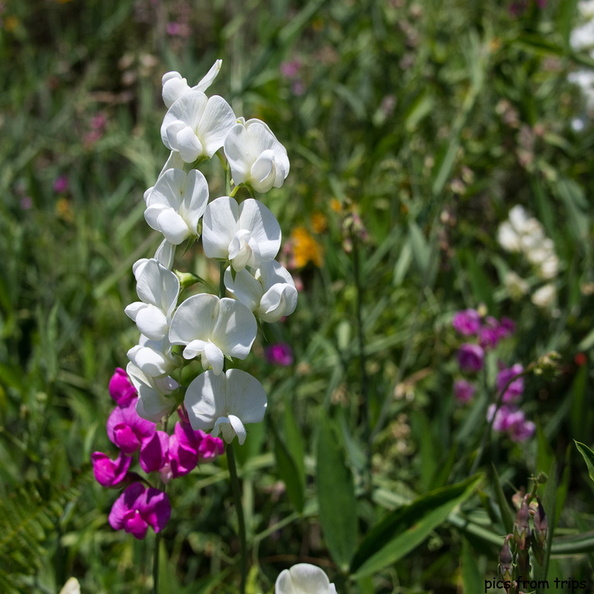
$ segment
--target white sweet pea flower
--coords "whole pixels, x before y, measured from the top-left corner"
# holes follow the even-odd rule
[[[265,123],[257,119],[251,119],[246,122],[243,118],[239,118],[237,122],[230,130],[225,140],[224,151],[230,166],[233,180],[236,185],[243,184],[249,185],[258,192],[265,193],[273,187],[281,187],[289,173],[290,165],[286,150]]]
[[[147,376],[153,378],[165,376],[175,369],[176,365],[176,361],[171,349],[171,345],[167,339],[158,340],[151,340],[141,334],[138,344],[128,350],[127,355],[129,360]]]
[[[242,359],[246,358],[256,337],[257,325],[255,318],[246,306],[239,302],[228,298],[220,299],[212,294],[199,294],[190,297],[180,304],[173,317],[169,333],[169,339],[172,344],[186,345],[182,355],[187,360],[200,355],[203,368],[211,368],[216,375],[222,374],[225,356]]]
[[[552,282],[544,285],[539,288],[533,293],[531,297],[531,301],[539,308],[548,309],[552,308],[555,303],[556,297],[556,289]]]
[[[168,333],[170,320],[177,303],[180,289],[180,283],[176,275],[162,265],[155,258],[136,262],[133,269],[137,282],[137,293],[141,301],[132,303],[125,308],[125,312],[137,325],[140,332],[150,340],[158,341],[164,338]]]
[[[166,396],[180,386],[173,378],[168,376],[159,378],[155,378],[145,375],[139,367],[138,367],[131,362],[127,364],[126,372],[137,392],[139,396],[136,406],[136,410],[139,416],[145,419],[156,423],[160,421],[162,417],[168,415],[174,407],[176,403]]]
[[[300,563],[282,571],[277,578],[275,585],[275,594],[336,594],[336,589],[334,584],[330,583],[328,578],[324,571],[318,567],[307,563]]]
[[[266,322],[273,323],[285,316],[290,315],[296,309],[298,294],[291,274],[275,260],[262,263],[253,275],[245,269],[236,272],[234,278],[230,267],[225,272],[224,279],[225,285],[231,294],[244,304],[260,319]]]
[[[258,267],[263,262],[273,260],[279,251],[281,242],[281,232],[279,224],[272,212],[262,203],[253,199],[248,199],[239,204],[233,198],[225,196],[217,199],[207,205],[203,219],[202,241],[205,255],[210,258],[228,259],[235,270],[240,270],[247,266]]]
[[[167,241],[174,245],[178,245],[191,235],[197,235],[198,223],[204,212],[208,201],[208,186],[205,176],[195,168],[188,173],[180,169],[168,169],[158,180],[146,199],[147,206],[144,216],[150,227],[162,233]]]
[[[215,60],[214,64],[210,69],[206,75],[202,78],[198,84],[193,87],[188,86],[186,78],[182,78],[181,74],[175,71],[168,72],[162,76],[162,95],[164,103],[169,108],[178,99],[192,90],[197,90],[203,92],[210,86],[218,74],[221,68],[222,60]]]
[[[241,446],[245,441],[247,433],[244,424],[249,423],[256,423],[262,421],[268,403],[264,389],[258,380],[246,372],[238,369],[229,369],[226,373],[218,375],[212,371],[208,371],[200,375],[189,384],[185,395],[184,402],[192,428],[196,430],[208,431],[212,429],[212,435],[216,436],[222,433],[223,438],[227,443],[231,443],[236,435]]]
[[[191,163],[200,157],[211,157],[217,150],[223,146],[225,138],[236,120],[233,110],[223,98],[215,95],[209,98],[202,92],[197,90],[191,90],[175,101],[166,113],[161,129],[161,138],[166,147],[174,151],[178,151],[181,158],[185,163]]]

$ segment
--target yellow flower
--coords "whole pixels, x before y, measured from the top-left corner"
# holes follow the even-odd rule
[[[320,245],[304,227],[296,227],[291,234],[291,239],[293,262],[295,268],[304,268],[310,261],[317,267],[322,267],[322,248]]]
[[[311,221],[312,227],[315,233],[319,234],[324,232],[327,228],[327,218],[323,213],[319,212],[314,212],[311,217]]]
[[[18,17],[14,16],[7,16],[4,20],[4,27],[6,31],[11,32],[15,30],[16,30],[20,23]]]

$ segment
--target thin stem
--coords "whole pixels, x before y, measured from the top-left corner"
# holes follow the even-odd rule
[[[233,447],[233,443],[226,445],[226,450],[230,479],[238,521],[238,529],[240,542],[241,568],[241,575],[240,594],[245,594],[245,590],[247,578],[247,548],[245,522],[242,503],[241,488],[238,475]]]
[[[153,594],[158,594],[159,574],[159,570],[160,562],[159,564],[160,544],[160,533],[155,535],[153,558],[153,586],[152,590]]]

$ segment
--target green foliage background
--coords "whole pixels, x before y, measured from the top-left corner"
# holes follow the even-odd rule
[[[112,406],[106,387],[115,366],[124,366],[137,331],[122,309],[136,298],[131,263],[152,253],[161,239],[144,224],[142,192],[152,185],[167,155],[158,133],[165,110],[160,97],[162,73],[175,69],[194,84],[220,56],[224,66],[212,90],[228,98],[237,113],[264,119],[287,148],[292,171],[284,187],[265,197],[288,239],[295,228],[306,227],[323,249],[323,267],[310,264],[299,273],[304,286],[297,312],[285,322],[268,328],[244,366],[265,384],[270,398],[266,422],[254,428],[239,454],[251,551],[250,592],[270,592],[280,570],[302,560],[323,566],[340,592],[479,592],[497,569],[497,553],[509,528],[510,496],[541,471],[549,476],[542,495],[553,535],[548,576],[591,580],[593,539],[592,482],[572,440],[592,446],[593,248],[594,133],[586,100],[568,80],[570,71],[594,66],[588,54],[572,51],[568,37],[578,18],[575,1],[527,3],[525,12],[512,16],[506,3],[493,0],[247,0],[7,1],[2,4],[0,39],[3,86],[0,101],[0,587],[7,592],[57,592],[70,575],[79,578],[83,592],[118,593],[150,591],[152,541],[138,542],[106,525],[114,493],[94,484],[89,462],[92,451],[111,451],[103,426]],[[170,486],[175,510],[162,542],[162,592],[237,592],[238,542],[224,458]],[[554,349],[561,355],[555,374],[527,377],[524,410],[538,425],[537,437],[518,446],[495,434],[485,447],[487,389],[474,407],[459,407],[451,396],[459,338],[450,327],[453,312],[482,304],[492,316],[514,318],[519,330],[498,354],[507,363],[530,364]],[[513,302],[501,285],[506,272],[522,266],[496,242],[496,229],[514,204],[521,204],[541,221],[561,261],[555,312],[539,310],[527,298]],[[286,369],[268,364],[262,353],[266,342],[289,342],[296,362]],[[223,194],[223,181],[213,163],[211,196]],[[297,80],[283,74],[283,63],[299,61]],[[188,256],[187,268],[201,271],[201,257]],[[184,25],[187,36],[171,34],[170,22]],[[56,192],[54,181],[66,175],[69,189]],[[327,221],[323,232],[312,223],[313,213]],[[583,131],[571,126],[576,117],[586,122]],[[353,211],[366,231],[358,233]]]

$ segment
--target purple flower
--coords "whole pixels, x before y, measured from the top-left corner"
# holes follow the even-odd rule
[[[473,336],[477,334],[481,325],[481,320],[479,312],[470,308],[466,310],[460,311],[455,314],[452,323],[454,329],[459,333],[465,336]]]
[[[110,395],[120,407],[128,406],[137,396],[137,391],[131,383],[124,369],[120,368],[116,368],[114,373],[109,382],[109,387],[108,387]]]
[[[177,477],[186,475],[194,469],[200,461],[210,460],[223,453],[224,449],[222,439],[208,435],[200,430],[193,430],[189,423],[179,422],[175,425],[173,436],[172,434],[170,438],[169,451],[169,460],[172,476]]]
[[[516,364],[509,368],[505,368],[500,370],[497,376],[497,390],[500,392],[507,386],[501,400],[505,403],[515,402],[520,398],[523,393],[524,387],[524,382],[523,377],[513,378],[523,372],[523,368],[521,364]],[[510,380],[513,381],[507,385]]]
[[[198,448],[198,462],[209,461],[224,453],[224,445],[222,439],[200,431],[196,431],[196,433],[202,433],[203,435]]]
[[[521,442],[531,438],[535,431],[535,424],[526,420],[523,411],[512,405],[504,405],[495,410],[497,406],[493,404],[489,406],[487,413],[487,418],[490,422],[495,414],[493,422],[493,429],[500,432],[506,432],[512,441],[517,442]]]
[[[131,464],[132,458],[121,453],[118,456],[115,460],[110,459],[107,455],[101,452],[94,452],[91,456],[95,478],[103,487],[118,487],[125,479]]]
[[[456,380],[454,383],[454,394],[457,400],[462,403],[466,403],[471,400],[476,390],[475,385],[463,379],[461,380]]]
[[[162,470],[168,464],[169,436],[166,432],[157,430],[151,437],[143,441],[140,449],[139,458],[139,463],[142,469],[148,473]]]
[[[55,193],[64,193],[68,190],[69,186],[69,182],[68,177],[64,176],[60,176],[55,179],[53,185],[53,189]]]
[[[484,354],[484,350],[480,345],[469,343],[464,343],[459,349],[457,355],[459,365],[462,371],[467,372],[477,372],[481,370],[483,366]]]
[[[268,362],[275,365],[288,366],[293,363],[293,356],[291,347],[285,343],[278,343],[267,347],[266,346],[265,352],[266,358]]]
[[[293,79],[299,76],[302,65],[299,60],[294,60],[290,61],[281,63],[280,68],[281,74],[286,78]]]
[[[171,508],[169,499],[166,493],[154,488],[146,488],[143,484],[136,482],[127,487],[113,505],[108,520],[113,529],[118,530],[122,529],[131,534],[138,539],[144,539],[149,527],[153,528],[154,532],[158,533],[166,526],[171,514]]]
[[[128,406],[115,408],[110,415],[106,424],[108,438],[126,454],[131,454],[139,449],[144,441],[152,437],[156,430],[155,424],[142,418],[137,414],[134,400]]]

